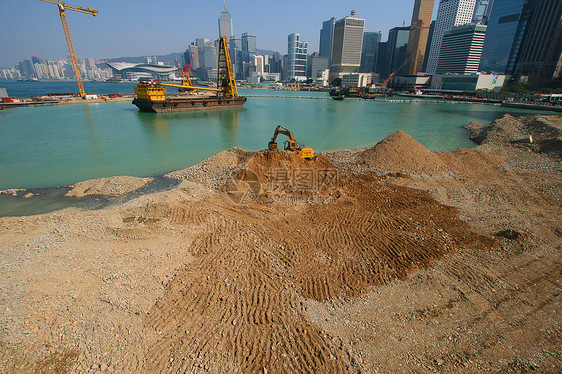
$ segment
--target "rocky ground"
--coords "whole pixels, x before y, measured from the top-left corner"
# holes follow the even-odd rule
[[[480,146],[443,153],[430,152],[404,132],[395,133],[369,149],[336,151],[306,161],[288,152],[248,152],[238,149],[222,152],[196,166],[167,175],[183,181],[176,187],[97,210],[67,209],[44,215],[0,218],[0,371],[9,373],[122,372],[358,372],[560,372],[562,368],[559,296],[561,283],[561,146],[562,116],[505,117],[488,125],[468,124],[470,135]],[[119,177],[76,184],[75,192],[116,196],[138,189],[149,180]],[[25,191],[5,191],[23,198]]]

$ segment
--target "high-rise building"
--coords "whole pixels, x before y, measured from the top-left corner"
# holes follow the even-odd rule
[[[330,20],[324,21],[320,34],[319,52],[319,56],[324,57],[331,58],[332,51],[332,47],[334,28],[336,20],[333,16]]]
[[[495,0],[488,23],[488,27],[484,44],[479,70],[484,72],[507,73],[511,73],[513,69],[525,31],[529,17],[536,4],[536,0]]]
[[[27,79],[36,78],[37,76],[33,62],[30,60],[24,60],[19,62],[19,68],[21,75]]]
[[[365,20],[355,17],[355,11],[352,11],[350,15],[335,22],[332,49],[332,67],[339,72],[352,72],[356,70],[360,67],[363,38],[363,33]]]
[[[541,87],[547,84],[552,80],[561,78],[562,62],[562,0],[537,0],[528,23],[519,51],[514,70],[515,74],[528,75],[528,83],[533,88]]]
[[[241,70],[241,58],[242,44],[241,39],[232,36],[229,41],[229,50],[233,71],[235,75],[236,79],[242,79]]]
[[[423,65],[426,53],[426,49],[431,23],[432,14],[434,5],[434,0],[415,0],[410,28],[406,61],[404,72],[411,75],[423,71]]]
[[[308,43],[306,42],[300,41],[300,35],[297,33],[293,33],[288,36],[288,65],[287,80],[304,81],[308,78],[306,76],[307,64],[307,49]]]
[[[376,45],[381,42],[382,37],[382,33],[379,31],[374,31],[370,32],[364,32],[363,41],[362,51],[361,56],[361,64],[359,70],[359,72],[369,73],[374,71],[375,63]]]
[[[256,36],[249,35],[247,32],[242,34],[241,40],[242,44],[242,51],[248,52],[251,53],[257,53],[257,49]]]
[[[324,71],[328,69],[329,69],[329,60],[327,57],[319,56],[312,56],[311,59],[310,63],[311,67],[309,76],[313,79],[316,80],[319,75],[321,76]]]
[[[376,47],[376,64],[374,69],[375,73],[379,73],[379,77],[384,80],[390,73],[390,58],[388,42],[379,42]]]
[[[226,8],[224,1],[223,4],[223,8],[220,13],[218,19],[219,33],[219,37],[225,37],[228,42],[233,35],[232,19],[230,14]]]
[[[472,23],[479,23],[486,24],[488,23],[492,8],[493,8],[494,0],[477,0],[474,11],[473,16]]]
[[[463,25],[471,22],[473,16],[476,0],[440,0],[436,22],[432,40],[431,48],[429,52],[429,57],[426,72],[429,74],[435,74],[437,69],[438,60],[442,41],[445,31],[449,30],[455,26]]]
[[[453,73],[458,74],[469,74],[478,72],[478,68],[482,52],[482,48],[486,32],[486,25],[473,23],[468,25],[457,26],[445,32],[442,42],[437,69],[437,74]]]
[[[427,43],[426,48],[425,58],[424,58],[422,71],[425,72],[427,71],[427,65],[429,58],[429,52],[431,48],[431,45],[434,31],[436,22],[435,20],[432,20],[429,31]]]
[[[403,74],[407,56],[410,27],[395,27],[389,31],[388,43],[389,65],[389,73],[393,72],[397,75],[401,75]]]

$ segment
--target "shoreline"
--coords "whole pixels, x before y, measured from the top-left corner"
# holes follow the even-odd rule
[[[272,372],[456,372],[561,371],[559,298],[562,246],[561,142],[562,116],[532,115],[517,118],[507,115],[489,124],[470,123],[466,126],[478,147],[434,153],[400,130],[372,146],[358,150],[339,150],[307,161],[288,151],[249,152],[238,148],[223,151],[195,165],[166,174],[179,182],[169,189],[132,193],[114,204],[96,209],[65,209],[32,216],[0,218],[0,366],[3,372]],[[120,184],[135,180],[90,180],[80,191],[121,193]],[[512,141],[531,132],[534,143]]]
[[[535,104],[516,103],[491,99],[438,96],[429,95],[425,97],[413,94],[396,93],[396,96],[408,98],[406,99],[393,99],[388,97],[380,98],[371,98],[347,97],[346,100],[368,100],[388,102],[443,103],[461,103],[491,105],[500,105],[504,107],[539,111],[558,112],[562,112],[562,107],[558,106]],[[111,97],[118,94],[105,94],[100,94],[98,99],[90,99],[86,100],[79,97],[73,97],[68,99],[56,100],[46,100],[32,101],[33,97],[28,97],[18,98],[21,102],[12,102],[6,103],[0,102],[0,110],[20,107],[35,106],[65,105],[76,104],[126,102],[134,100],[134,93],[129,94],[119,94],[118,97]],[[329,91],[317,90],[305,90],[299,91],[292,89],[285,90],[260,88],[242,86],[238,88],[250,90],[263,91],[303,92],[326,93]],[[325,97],[297,96],[277,96],[273,94],[271,95],[249,95],[246,97],[275,97],[305,99],[319,99],[326,100],[333,99],[329,96]],[[125,83],[129,84],[135,82],[98,82],[101,83]]]
[[[137,180],[149,179],[157,181],[158,188],[165,190],[171,185],[179,180],[173,176],[179,174],[183,171],[195,168],[201,167],[220,154],[240,149],[236,147],[230,150],[225,150],[198,163],[186,166],[186,168],[165,172],[159,174],[134,177],[130,176],[113,176],[82,180],[71,185],[57,186],[51,186],[32,188],[7,188],[0,191],[0,196],[5,196],[23,201],[33,198],[36,199],[44,195],[57,196],[61,196],[71,192],[74,186],[82,184],[89,184],[91,188],[95,188],[97,184],[104,183],[108,180],[112,183],[123,178],[131,178],[133,184]],[[340,154],[357,154],[366,151],[370,147],[336,150],[317,153],[320,155],[331,157]],[[67,202],[66,207],[81,206],[79,198],[65,196],[64,198]],[[90,196],[108,199],[103,204],[104,206],[111,205],[111,194],[94,194],[90,193]],[[474,142],[474,146],[468,149],[479,148],[479,139],[469,136]],[[122,194],[112,197],[125,197],[129,194],[134,194],[137,188],[127,193]],[[468,128],[469,132],[474,131],[472,124],[468,124],[463,127]],[[514,139],[528,134],[522,134],[511,135]],[[53,210],[42,211],[42,213],[52,212]],[[17,216],[25,216],[25,214],[18,213]],[[255,153],[255,152],[240,150],[244,152]],[[10,215],[0,215],[0,217],[5,217]],[[150,182],[151,189],[154,183]],[[556,115],[546,115],[547,117]],[[460,104],[464,102],[456,102]]]

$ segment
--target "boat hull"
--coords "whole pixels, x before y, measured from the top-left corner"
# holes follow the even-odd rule
[[[195,111],[232,108],[242,107],[246,101],[246,97],[242,96],[226,98],[222,97],[211,96],[207,97],[197,97],[193,98],[185,97],[170,97],[163,101],[157,101],[135,98],[132,103],[138,107],[141,112],[163,113],[189,111]]]

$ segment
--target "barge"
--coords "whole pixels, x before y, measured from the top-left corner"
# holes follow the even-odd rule
[[[136,98],[131,102],[138,107],[140,111],[145,112],[160,113],[165,112],[192,111],[216,109],[233,108],[242,107],[247,99],[243,96],[230,96],[208,95],[202,96],[191,94],[167,95],[165,89],[158,84],[143,82],[138,86],[145,85],[148,90],[161,91],[156,95],[145,96],[137,91],[138,85],[135,89]],[[158,99],[153,96],[160,97],[164,99]]]
[[[247,99],[243,96],[239,96],[237,89],[227,45],[226,39],[222,36],[219,40],[218,73],[216,88],[192,86],[188,81],[183,81],[181,85],[161,83],[157,81],[142,81],[135,88],[135,97],[132,103],[138,107],[140,111],[154,113],[184,111],[192,111],[231,108],[238,108],[243,106]],[[189,92],[187,93],[172,95],[167,94],[166,87],[176,87]],[[200,91],[209,91],[215,93],[210,95],[201,95],[197,93]]]

